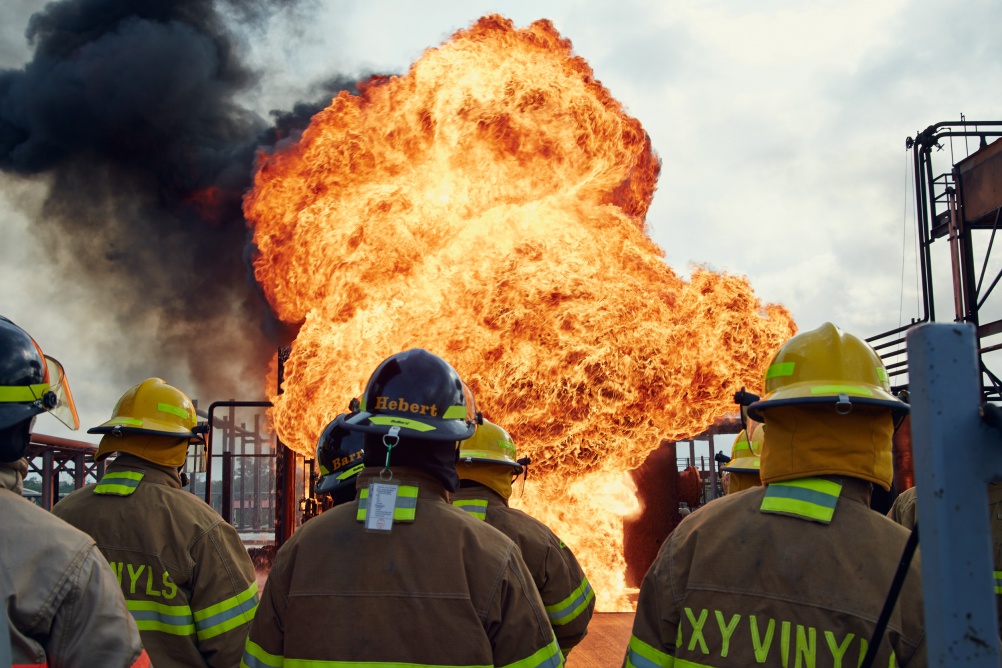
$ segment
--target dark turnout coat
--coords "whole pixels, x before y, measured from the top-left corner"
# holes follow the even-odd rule
[[[378,468],[368,468],[359,477],[360,500],[332,508],[302,526],[277,553],[247,643],[243,664],[253,668],[277,668],[295,660],[296,665],[355,666],[492,666],[512,668],[559,667],[563,662],[544,608],[530,574],[511,539],[450,504],[447,492],[433,477],[410,468],[393,468],[393,482],[400,483],[389,531],[368,531],[365,522],[369,512],[368,483],[379,482]]]
[[[718,499],[686,518],[668,538],[642,583],[632,636],[623,666],[641,668],[677,666],[857,666],[865,653],[908,537],[908,531],[869,508],[870,484],[854,478],[826,476],[770,484]],[[874,666],[926,666],[926,652],[919,559],[916,554],[877,654]]]

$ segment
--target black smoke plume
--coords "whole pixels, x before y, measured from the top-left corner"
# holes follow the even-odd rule
[[[290,0],[143,0],[67,0],[50,4],[31,17],[25,33],[35,55],[22,70],[0,70],[0,171],[25,176],[43,175],[52,186],[33,230],[58,263],[63,280],[73,280],[99,292],[102,309],[92,315],[125,332],[156,326],[155,359],[128,359],[131,351],[121,350],[120,369],[141,369],[169,378],[178,365],[186,365],[197,386],[192,390],[206,398],[230,398],[247,387],[262,388],[265,369],[283,334],[251,279],[246,259],[253,253],[241,209],[242,196],[250,185],[255,150],[296,134],[345,82],[334,78],[313,90],[323,102],[297,105],[294,111],[275,113],[272,124],[239,104],[239,97],[257,85],[257,75],[244,62],[245,51],[231,24],[259,25],[294,2]],[[130,385],[142,378],[121,378]]]

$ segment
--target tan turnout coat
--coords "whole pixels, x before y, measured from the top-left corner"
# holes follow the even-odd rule
[[[258,668],[277,667],[290,660],[334,666],[380,665],[433,666],[492,666],[518,668],[559,667],[563,662],[539,594],[515,544],[501,533],[450,504],[447,491],[433,477],[410,468],[393,468],[393,480],[400,484],[390,532],[368,531],[360,517],[368,517],[368,483],[379,482],[378,468],[366,468],[359,476],[360,499],[328,510],[302,526],[278,552],[263,593],[260,607],[251,629],[242,665]]]
[[[842,486],[829,523],[762,510],[770,484],[718,499],[683,520],[669,537],[643,581],[633,631],[624,666],[811,666],[822,668],[857,666],[865,653],[908,538],[908,531],[869,508],[870,484],[854,478],[827,476],[807,480]],[[919,558],[916,553],[873,666],[922,666],[927,665]]]
[[[239,663],[247,633],[259,597],[252,561],[235,530],[202,500],[182,489],[177,471],[123,453],[110,465],[101,481],[71,493],[54,507],[53,513],[92,536],[117,576],[128,606],[139,627],[143,641],[155,668],[236,667]]]

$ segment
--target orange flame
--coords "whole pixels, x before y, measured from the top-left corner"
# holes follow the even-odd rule
[[[404,76],[373,79],[361,85],[359,97],[342,92],[315,118],[298,143],[260,158],[254,188],[244,203],[259,251],[254,272],[276,313],[288,323],[303,322],[285,369],[284,393],[274,397],[273,422],[284,443],[311,457],[318,433],[361,392],[369,374],[388,354],[423,346],[450,361],[471,387],[485,415],[507,429],[534,466],[521,506],[550,525],[576,552],[597,592],[599,610],[629,610],[623,581],[622,517],[637,511],[637,500],[622,478],[665,438],[678,439],[700,433],[718,417],[733,411],[732,395],[742,386],[758,388],[771,353],[796,330],[784,307],[759,303],[746,279],[695,268],[686,283],[663,262],[663,253],[645,234],[645,219],[661,164],[639,122],[629,116],[547,20],[519,30],[501,16],[488,16],[423,55]]]

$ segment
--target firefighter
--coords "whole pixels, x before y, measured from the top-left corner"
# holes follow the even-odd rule
[[[320,474],[314,489],[316,494],[328,494],[333,507],[356,499],[356,483],[358,475],[364,468],[362,438],[361,432],[351,431],[339,425],[337,419],[327,425],[318,440],[316,459],[319,464]]]
[[[297,530],[276,554],[247,643],[243,664],[257,668],[276,668],[283,665],[380,666],[492,666],[514,668],[563,665],[562,657],[531,575],[512,540],[451,504],[448,495],[459,487],[456,469],[459,442],[472,436],[477,426],[475,408],[456,371],[444,360],[422,349],[412,349],[384,359],[369,379],[357,411],[337,418],[337,426],[363,434],[365,467],[358,477],[359,498],[326,511]],[[332,610],[337,613],[332,632]]]
[[[153,664],[158,668],[229,667],[238,666],[247,632],[257,603],[258,588],[252,562],[235,529],[199,498],[183,490],[179,471],[185,462],[190,441],[200,438],[195,432],[197,421],[194,405],[184,393],[158,378],[150,378],[127,390],[116,404],[111,419],[87,432],[103,434],[96,457],[100,461],[118,452],[99,482],[69,494],[55,506],[52,512],[92,536],[114,570]]]
[[[749,439],[747,430],[742,430],[735,439],[732,449],[730,460],[720,470],[727,474],[726,493],[731,494],[762,485],[759,473],[761,446],[764,436],[764,426],[750,420],[748,428],[754,436]]]
[[[513,477],[525,474],[529,459],[516,460],[516,447],[509,434],[504,429],[484,419],[473,436],[462,442],[457,470],[461,485],[453,496],[453,504],[497,529],[513,540],[520,550],[538,589],[561,650],[565,657],[584,637],[595,607],[594,592],[572,551],[543,523],[529,515],[508,505],[512,492]]]
[[[77,668],[97,666],[145,668],[150,665],[135,623],[129,614],[112,570],[90,537],[21,497],[23,478],[29,467],[24,457],[36,416],[47,411],[75,431],[79,426],[76,408],[61,364],[44,354],[34,340],[21,328],[0,315],[0,515],[3,519],[0,559],[3,575],[0,588],[9,631],[9,658],[15,666],[39,666],[55,665]]]
[[[633,629],[624,663],[626,667],[689,665],[738,666],[758,665],[856,666],[864,657],[910,534],[869,509],[871,484],[889,489],[892,476],[891,440],[896,420],[906,414],[909,406],[892,395],[883,363],[866,342],[829,324],[793,337],[775,354],[765,376],[766,395],[749,406],[749,415],[768,428],[761,459],[760,475],[764,486],[722,498],[683,521],[663,546],[642,583]],[[895,610],[877,647],[875,666],[926,666],[926,653],[920,569],[917,557],[908,570]]]

